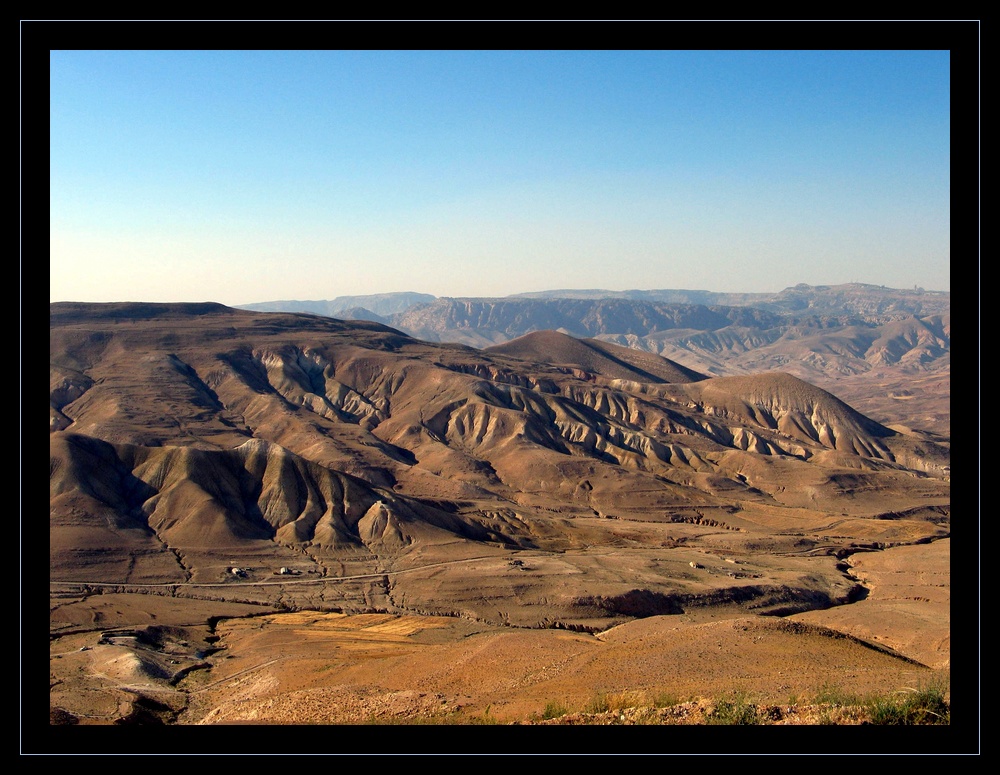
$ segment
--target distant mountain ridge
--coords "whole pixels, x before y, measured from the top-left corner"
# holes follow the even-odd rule
[[[343,313],[359,309],[381,316],[389,315],[403,311],[416,304],[427,303],[437,299],[433,295],[414,292],[396,292],[379,294],[339,296],[329,300],[291,300],[271,301],[239,305],[234,305],[234,308],[255,311],[290,312],[316,314],[334,317],[343,316]]]
[[[884,420],[898,420],[948,435],[951,421],[942,393],[947,390],[950,371],[950,292],[892,288],[852,282],[838,285],[794,285],[776,293],[721,293],[699,290],[555,290],[500,297],[437,297],[407,292],[338,298],[329,302],[276,302],[251,305],[256,309],[284,310],[379,322],[425,341],[458,343],[477,348],[494,347],[538,331],[556,331],[581,339],[592,339],[655,354],[708,376],[732,376],[780,369],[846,398],[860,408]],[[871,376],[880,380],[877,389],[854,378]]]
[[[450,298],[442,297],[428,304],[418,305],[389,317],[389,324],[428,341],[454,341],[478,347],[509,340],[533,331],[557,330],[579,337],[594,337],[607,334],[629,334],[644,336],[660,331],[676,329],[712,331],[734,325],[769,328],[782,324],[783,318],[779,315],[751,307],[710,307],[700,304],[683,304],[611,299],[586,299]]]
[[[876,323],[909,315],[922,316],[950,311],[950,292],[902,289],[858,283],[811,286],[804,283],[788,287],[777,293],[739,293],[681,289],[662,289],[617,291],[604,289],[566,289],[519,293],[501,297],[440,297],[425,293],[407,292],[339,296],[329,300],[283,300],[234,305],[235,308],[258,311],[301,312],[332,316],[359,308],[383,316],[400,314],[417,305],[431,304],[436,301],[487,302],[526,300],[556,300],[597,301],[612,300],[726,307],[752,307],[780,314],[807,312],[830,316],[857,315],[867,322]]]
[[[698,290],[668,289],[612,291],[596,289],[588,290],[556,290],[516,294],[510,298],[554,299],[612,299],[694,305],[754,307],[780,314],[808,311],[812,313],[835,316],[847,314],[860,316],[870,322],[883,322],[888,317],[935,314],[947,311],[950,307],[950,291],[927,291],[921,288],[907,289],[896,289],[861,283],[848,284],[811,286],[804,284],[788,287],[777,293],[733,293]]]

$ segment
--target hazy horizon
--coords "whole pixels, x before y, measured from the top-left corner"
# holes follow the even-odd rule
[[[495,297],[559,289],[676,289],[765,294],[795,285],[867,284],[950,292],[950,51],[452,51],[352,51],[52,50],[50,56],[50,301],[215,301],[229,305],[410,291],[452,297]]]

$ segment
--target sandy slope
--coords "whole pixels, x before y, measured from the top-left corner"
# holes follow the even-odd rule
[[[845,693],[889,692],[950,679],[948,541],[917,547],[902,547],[860,556],[853,569],[873,585],[867,601],[783,618],[751,616],[738,609],[711,609],[635,620],[596,634],[501,627],[460,618],[387,614],[346,615],[328,612],[267,613],[258,607],[230,607],[213,632],[196,622],[219,604],[137,595],[101,595],[100,633],[78,621],[78,633],[52,641],[50,702],[84,724],[108,724],[124,718],[157,718],[182,724],[330,724],[391,723],[425,717],[467,719],[488,714],[498,722],[538,718],[551,705],[575,712],[595,707],[605,696],[639,705],[717,697],[739,692],[766,703],[806,702],[823,689],[835,688]],[[108,638],[126,622],[156,624],[157,643],[138,642],[127,634]],[[82,601],[65,601],[51,616],[65,622],[86,609]]]

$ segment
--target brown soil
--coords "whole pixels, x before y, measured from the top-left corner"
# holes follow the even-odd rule
[[[881,426],[829,394],[788,375],[770,374],[676,383],[644,382],[408,339],[382,326],[225,310],[116,305],[104,311],[54,305],[50,405],[50,726],[416,725],[425,721],[527,725],[565,709],[564,726],[706,721],[713,702],[736,693],[768,706],[774,724],[861,723],[860,717],[788,710],[833,691],[848,695],[887,694],[950,681],[950,475],[948,439]],[[602,717],[604,705],[626,713]]]
[[[609,701],[627,708],[710,701],[738,693],[759,702],[787,706],[808,703],[824,689],[859,695],[946,683],[950,677],[948,539],[929,544],[855,556],[853,571],[873,585],[869,598],[852,604],[780,618],[749,615],[738,607],[697,610],[630,621],[597,633],[503,627],[462,618],[384,613],[348,615],[332,612],[261,613],[261,606],[239,606],[149,595],[105,594],[61,602],[52,612],[53,621],[75,619],[78,632],[53,639],[50,657],[52,723],[111,724],[139,720],[186,724],[315,724],[414,723],[425,718],[464,724],[486,718],[498,723],[539,721],[553,706],[575,714]],[[785,710],[774,723],[810,723],[808,713]],[[655,723],[655,713],[634,711],[631,723]],[[209,616],[226,616],[212,628],[196,622]],[[699,713],[688,713],[686,723],[696,723]],[[829,712],[813,718],[829,723]],[[580,723],[571,714],[562,723]]]

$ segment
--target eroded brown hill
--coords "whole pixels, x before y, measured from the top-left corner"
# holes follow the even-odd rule
[[[613,378],[642,382],[682,383],[707,379],[704,375],[654,354],[593,339],[580,339],[555,331],[547,330],[530,333],[506,343],[485,348],[491,353],[512,356],[531,362],[565,366],[582,372],[581,376],[588,373]]]
[[[749,510],[765,506],[804,507],[847,494],[868,514],[947,500],[943,461],[905,465],[892,452],[897,433],[864,417],[836,398],[785,373],[701,380],[657,356],[633,357],[619,349],[548,332],[491,352],[419,342],[382,325],[298,315],[236,311],[213,305],[52,305],[52,555],[60,579],[119,582],[152,575],[144,568],[170,568],[163,580],[217,581],[240,557],[283,567],[300,560],[323,577],[336,572],[339,554],[369,557],[371,570],[404,567],[443,544],[464,545],[468,553],[537,548],[562,550],[598,542],[608,528],[581,529],[578,519],[616,517],[669,524],[688,515],[736,528]],[[524,360],[548,350],[556,364]]]
[[[438,298],[394,313],[386,322],[421,339],[461,343],[477,347],[500,346],[522,336],[553,330],[659,355],[698,373],[720,377],[782,370],[863,406],[864,412],[884,423],[895,423],[947,437],[950,433],[947,380],[950,376],[950,293],[908,290],[854,283],[834,286],[796,285],[776,294],[721,294],[704,291],[555,291],[502,298]]]
[[[948,447],[875,422],[827,392],[786,373],[708,379],[655,355],[548,331],[490,350],[422,342],[384,325],[298,314],[253,312],[212,305],[54,304],[50,332],[50,550],[53,635],[80,631],[81,609],[90,607],[95,628],[132,625],[131,606],[99,607],[103,595],[197,601],[197,610],[238,605],[274,609],[455,617],[490,627],[560,628],[592,633],[640,618],[715,611],[786,616],[854,603],[867,593],[843,561],[855,553],[923,543],[949,536]]]

